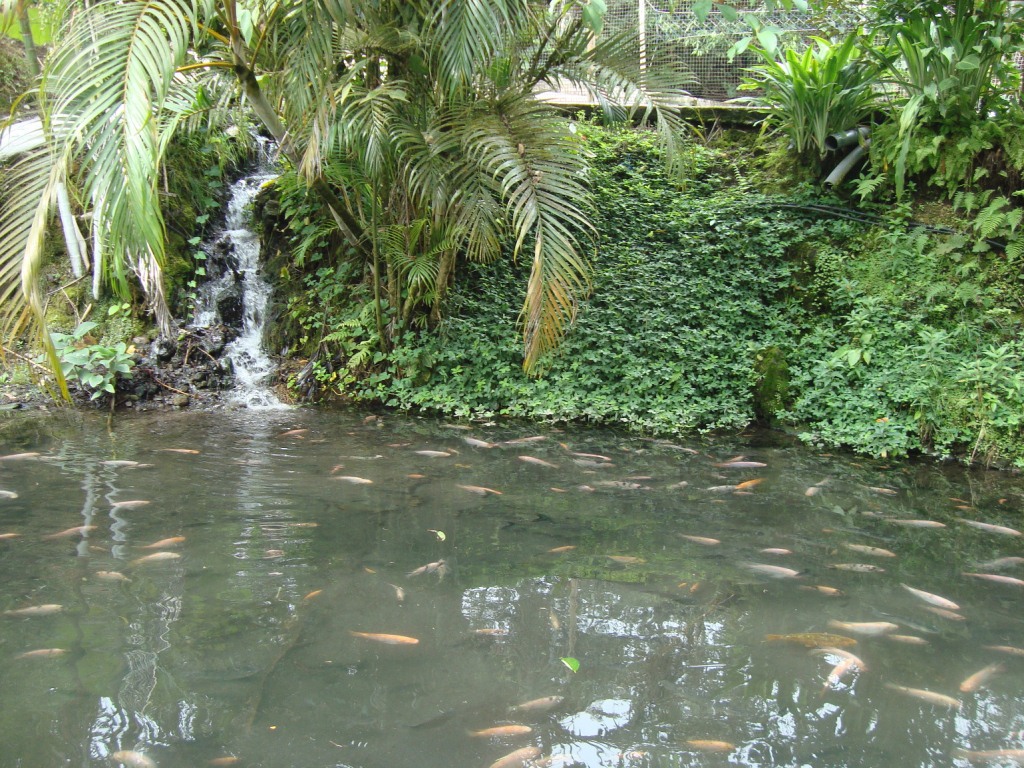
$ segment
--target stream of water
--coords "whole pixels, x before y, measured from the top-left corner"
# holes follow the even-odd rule
[[[674,768],[678,766],[1013,766],[1024,760],[1024,541],[1024,482],[1007,474],[821,454],[774,435],[668,444],[605,431],[446,423],[315,410],[232,411],[121,416],[111,431],[97,414],[3,415],[0,429],[0,766],[347,766],[351,768],[477,768],[536,765]]]
[[[229,261],[220,275],[202,286],[197,299],[194,324],[203,328],[225,320],[217,308],[224,297],[230,295],[241,305],[239,336],[225,348],[225,357],[231,361],[235,379],[233,402],[254,409],[286,408],[268,386],[276,367],[264,349],[263,339],[267,317],[266,312],[272,288],[260,273],[260,239],[249,223],[249,207],[263,185],[276,175],[270,170],[269,158],[265,158],[256,171],[238,180],[231,186],[223,224],[214,239],[223,243]]]

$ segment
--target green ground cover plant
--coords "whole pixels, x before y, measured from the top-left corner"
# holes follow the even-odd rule
[[[359,300],[347,305],[333,270],[307,274],[307,292],[293,301],[294,314],[325,342],[315,364],[321,392],[354,401],[469,418],[505,417],[596,423],[659,435],[740,429],[758,419],[794,431],[813,444],[848,447],[877,457],[924,453],[1023,464],[1024,375],[1021,368],[1019,261],[991,248],[965,225],[963,234],[938,234],[913,226],[906,216],[849,218],[856,211],[835,198],[824,199],[808,185],[783,194],[760,192],[778,186],[763,158],[774,156],[771,143],[754,152],[731,136],[714,146],[695,142],[688,148],[688,174],[681,185],[666,174],[656,143],[648,131],[613,130],[578,123],[579,149],[587,154],[598,238],[593,255],[594,291],[578,312],[562,347],[543,361],[543,376],[530,378],[522,372],[516,323],[524,266],[506,260],[468,267],[452,288],[445,320],[437,331],[403,328],[389,354],[367,354],[374,327],[364,288]],[[359,286],[357,274],[344,277]]]

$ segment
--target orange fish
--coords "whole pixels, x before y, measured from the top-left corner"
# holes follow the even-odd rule
[[[707,546],[713,546],[718,545],[721,543],[718,539],[707,537],[691,535],[680,534],[681,537],[689,541]]]
[[[179,448],[164,448],[159,450],[167,452],[190,455],[197,455],[201,453],[201,451],[195,449]]]
[[[531,746],[518,749],[500,758],[491,764],[488,768],[523,768],[528,765],[541,756],[542,752],[539,748]]]
[[[348,633],[353,636],[366,639],[385,644],[394,645],[417,645],[420,641],[416,638],[406,636],[393,634],[360,632],[351,630]]]
[[[801,586],[801,589],[807,591],[814,591],[827,596],[841,596],[843,595],[842,591],[836,588],[824,585],[807,585],[805,586]]]
[[[564,701],[564,697],[555,695],[535,699],[521,703],[510,708],[511,711],[518,712],[533,712],[546,711],[558,706]]]
[[[308,593],[302,598],[302,602],[308,601],[316,597],[322,593],[323,589],[318,589],[312,591]]]
[[[697,750],[708,752],[730,752],[735,749],[735,745],[727,741],[699,739],[690,739],[685,743]]]
[[[557,465],[536,457],[527,455],[521,455],[516,457],[523,462],[550,468],[557,468]]]
[[[995,674],[999,673],[1005,669],[1004,665],[1000,663],[995,663],[987,666],[965,679],[959,686],[960,691],[966,693],[970,693],[977,690]]]
[[[936,606],[929,605],[924,607],[924,609],[942,618],[957,621],[965,621],[965,616],[948,609]]]
[[[46,649],[38,649],[21,653],[13,657],[17,659],[55,658],[64,655],[69,652],[65,649],[57,648],[50,648]]]
[[[555,547],[548,550],[548,553],[553,554],[557,554],[567,552],[572,550],[576,548],[576,545],[567,545],[563,546]]]
[[[982,648],[1024,658],[1024,648],[1004,645],[987,645]]]
[[[223,757],[215,758],[208,761],[208,765],[213,766],[227,766],[236,764],[240,762],[240,758],[236,756],[225,756]]]
[[[373,480],[355,476],[335,476],[333,479],[352,484],[373,484]]]
[[[1016,536],[1022,536],[1021,532],[1015,529],[1004,526],[991,524],[978,521],[961,519],[960,522],[984,531],[1003,535]]]
[[[897,491],[893,489],[882,487],[877,487],[867,486],[867,490],[869,490],[883,495],[887,495],[892,496],[897,495]]]
[[[894,634],[884,635],[887,640],[909,645],[929,645],[928,641],[923,638],[914,635]]]
[[[960,709],[961,703],[956,699],[946,695],[922,689],[912,688],[898,685],[891,683],[885,683],[885,687],[890,689],[926,702],[935,706],[945,707],[951,709]]]
[[[388,583],[393,589],[395,593],[396,600],[399,602],[403,602],[405,597],[405,590],[399,586]]]
[[[736,490],[746,490],[754,487],[758,485],[764,481],[764,478],[756,478],[748,480],[739,483],[735,486]]]
[[[71,537],[89,532],[96,529],[97,526],[93,525],[82,525],[74,527],[55,533],[43,536],[42,538],[50,540],[54,539]]]
[[[841,545],[845,548],[859,553],[882,557],[897,557],[897,555],[889,550],[882,548],[858,544],[844,543]]]
[[[792,569],[774,565],[755,563],[744,563],[743,567],[768,577],[775,578],[796,578],[800,576],[800,572]]]
[[[1004,575],[963,572],[962,575],[970,577],[994,582],[1006,585],[1024,587],[1024,580]]]
[[[159,549],[176,545],[185,541],[187,537],[183,536],[173,536],[175,537],[166,538],[145,546],[139,547],[142,549]]]
[[[525,735],[531,733],[533,729],[530,726],[515,724],[498,726],[470,732],[470,735],[476,737],[491,738]]]
[[[459,484],[457,487],[478,495],[485,496],[489,494],[496,495],[502,495],[502,492],[490,488],[472,485],[463,485]]]
[[[954,602],[936,594],[913,588],[905,584],[900,584],[904,589],[916,597],[931,605],[953,611],[959,610],[960,606]]]
[[[449,569],[444,559],[430,563],[413,570],[406,575],[412,577],[434,573],[438,574],[439,579],[443,579]]]
[[[529,443],[543,441],[547,439],[545,436],[531,436],[508,440],[500,444],[504,445],[513,446]]]
[[[880,573],[885,571],[885,569],[877,565],[861,563],[835,563],[827,566],[828,568],[858,573]]]
[[[12,617],[30,617],[51,615],[59,612],[63,610],[63,606],[59,604],[42,604],[44,605],[31,606],[24,608],[4,611],[2,615]]]
[[[182,557],[179,553],[163,551],[159,551],[133,560],[128,565],[135,566],[149,563],[173,560]]]
[[[21,534],[15,533],[4,533],[0,535],[0,540],[8,540],[16,538],[21,536]]]
[[[142,753],[132,750],[120,750],[110,755],[111,760],[128,768],[156,768],[156,764],[153,759]]]
[[[793,634],[767,634],[764,639],[768,642],[783,642],[799,644],[809,648],[839,648],[857,645],[857,639],[829,633],[795,633]]]
[[[846,622],[833,619],[828,621],[828,627],[838,629],[860,635],[872,637],[889,633],[896,630],[900,627],[895,623],[882,621],[874,622]]]
[[[827,648],[817,652],[823,652],[838,656],[841,660],[832,669],[827,677],[822,689],[822,693],[831,688],[835,688],[841,681],[844,676],[855,670],[866,671],[866,667],[860,658],[848,652],[835,648]]]
[[[587,453],[584,453],[569,451],[570,455],[578,458],[591,459],[606,462],[612,462],[611,458],[603,455]],[[563,443],[559,445],[568,450],[567,445]]]
[[[299,429],[294,429],[283,432],[277,435],[278,438],[291,437],[300,437],[305,435],[310,430],[306,428],[301,428]]]

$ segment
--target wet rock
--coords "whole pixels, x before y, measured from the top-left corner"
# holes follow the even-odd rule
[[[172,405],[180,408],[187,407],[190,403],[191,399],[189,395],[185,394],[175,394],[172,398]]]
[[[150,354],[157,362],[166,363],[172,359],[177,351],[177,344],[171,339],[164,337],[160,337],[154,341],[150,348]]]
[[[223,326],[215,326],[207,329],[207,333],[201,342],[202,349],[209,355],[215,358],[221,356],[228,341],[226,330]]]
[[[235,284],[223,292],[217,300],[217,310],[223,323],[230,326],[241,327],[243,322],[244,312],[244,308],[241,289],[239,285]]]

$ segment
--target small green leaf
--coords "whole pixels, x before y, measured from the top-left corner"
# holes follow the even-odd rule
[[[771,27],[762,27],[756,34],[758,41],[762,47],[769,55],[774,56],[777,49],[778,41],[778,37],[775,28]]]
[[[577,673],[580,667],[580,663],[577,658],[569,657],[563,657],[559,660],[573,673]]]
[[[584,22],[591,30],[595,35],[600,34],[603,28],[603,21],[607,8],[605,0],[589,0],[584,7],[582,13]]]
[[[713,0],[697,0],[694,4],[692,9],[694,14],[700,22],[704,22],[712,9],[713,5]]]
[[[959,70],[973,71],[979,69],[980,65],[980,58],[975,54],[970,54],[965,57],[956,64],[956,68]]]

